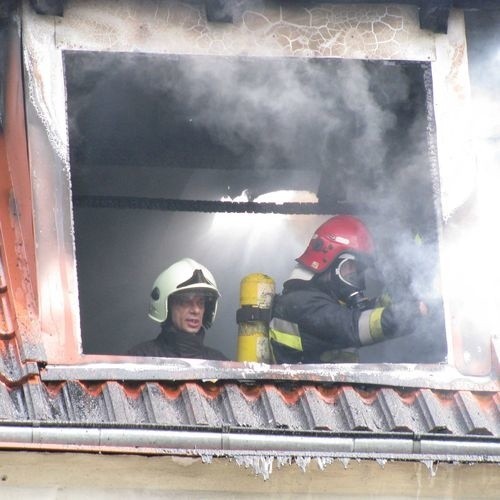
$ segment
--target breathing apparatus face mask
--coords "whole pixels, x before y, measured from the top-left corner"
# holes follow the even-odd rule
[[[354,290],[361,290],[365,288],[365,281],[364,274],[366,267],[351,254],[341,254],[337,259],[336,267],[334,262],[334,269],[335,275],[340,282]]]
[[[334,261],[328,270],[317,277],[317,281],[324,288],[326,288],[347,305],[351,307],[359,307],[366,302],[363,293],[365,286],[365,273],[367,266],[359,259],[352,254],[348,253],[341,253]]]

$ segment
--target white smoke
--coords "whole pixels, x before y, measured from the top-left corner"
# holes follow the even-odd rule
[[[380,260],[384,278],[394,282],[405,271],[405,284],[417,295],[428,289],[436,258],[435,252],[428,260],[419,256],[435,243],[435,216],[430,181],[430,163],[426,155],[425,91],[421,74],[424,69],[417,63],[409,64],[321,59],[278,58],[168,57],[137,55],[98,55],[100,69],[90,63],[96,58],[72,54],[75,60],[89,58],[88,74],[100,77],[88,84],[81,82],[74,88],[86,90],[69,103],[75,118],[71,123],[77,130],[81,123],[110,124],[113,133],[89,138],[92,132],[85,130],[90,155],[102,150],[104,155],[127,160],[125,151],[137,144],[130,152],[156,161],[151,168],[138,167],[144,175],[134,175],[131,166],[82,169],[79,186],[122,194],[141,196],[152,182],[156,193],[163,189],[164,196],[185,199],[220,199],[223,194],[233,199],[246,187],[249,201],[272,191],[311,191],[319,202],[350,201],[373,227],[381,249]],[[149,215],[151,229],[146,252],[136,247],[134,254],[147,255],[150,265],[156,263],[156,271],[187,254],[213,270],[223,294],[216,324],[207,339],[212,346],[229,345],[226,339],[237,331],[233,316],[237,306],[239,280],[247,273],[264,272],[276,279],[278,291],[314,231],[326,216],[283,217],[279,215],[238,214],[196,215],[183,214]],[[208,133],[214,151],[229,151],[237,169],[221,170],[216,154],[200,151],[187,134],[182,155],[163,157],[158,148],[164,136],[176,127],[188,131]],[[418,252],[411,250],[414,236],[424,226],[426,243]],[[234,192],[233,186],[244,180],[250,183]],[[108,172],[113,170],[118,181],[110,183]],[[133,96],[133,102],[122,102],[119,96]],[[134,228],[125,233],[141,234],[145,230]],[[111,146],[121,157],[107,154]],[[98,115],[89,120],[88,108]],[[86,184],[85,179],[95,171],[95,176]],[[80,76],[83,64],[75,64]],[[413,267],[417,254],[421,264]],[[237,277],[228,270],[238,269]],[[163,161],[169,168],[159,169]],[[71,78],[71,63],[66,74]],[[227,184],[227,194],[220,191]],[[191,154],[199,155],[194,163]]]

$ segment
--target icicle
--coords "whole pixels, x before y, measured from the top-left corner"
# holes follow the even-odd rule
[[[202,454],[201,457],[202,463],[206,463],[208,464],[212,463],[214,457],[211,455]]]
[[[330,465],[332,464],[334,459],[331,457],[317,457],[316,460],[317,460],[318,468],[323,471],[327,467],[325,466]]]
[[[431,460],[423,460],[422,463],[427,466],[427,467],[431,473],[432,478],[433,477],[436,475],[438,466],[438,462]]]
[[[299,457],[295,457],[295,461],[297,465],[301,468],[303,472],[306,472],[306,470],[310,463],[311,459],[311,457],[303,457],[297,456]]]
[[[346,468],[347,470],[348,465],[350,461],[350,459],[348,458],[339,458],[339,460],[343,465],[345,470]]]
[[[292,457],[286,456],[279,456],[277,457],[276,457],[278,469],[286,465],[291,465],[292,463]]]
[[[264,480],[268,480],[272,472],[272,468],[274,457],[266,456],[251,456],[245,455],[243,456],[239,456],[235,459],[237,464],[246,468],[253,468],[256,475],[262,475]]]

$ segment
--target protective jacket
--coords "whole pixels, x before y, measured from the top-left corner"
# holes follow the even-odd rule
[[[154,340],[143,342],[129,350],[128,354],[136,356],[170,357],[179,358],[191,358],[213,360],[228,360],[225,356],[217,350],[204,345],[205,329],[202,327],[196,335],[191,334],[177,330],[172,324],[167,322],[162,324],[162,330],[159,336]]]
[[[356,362],[358,358],[356,348],[396,336],[396,331],[393,311],[385,307],[375,307],[373,303],[366,303],[367,308],[349,307],[340,302],[338,298],[320,289],[314,282],[296,279],[285,281],[283,293],[274,297],[273,314],[269,330],[270,344],[275,362],[284,363]]]

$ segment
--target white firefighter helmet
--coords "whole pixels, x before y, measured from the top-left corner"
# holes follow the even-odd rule
[[[215,317],[217,308],[217,302],[220,295],[214,278],[211,272],[204,266],[189,258],[183,258],[170,266],[157,277],[153,285],[149,313],[149,317],[155,321],[162,323],[168,318],[168,300],[171,295],[179,293],[197,292],[205,295],[205,310],[203,318],[203,325],[206,329],[210,327]]]

